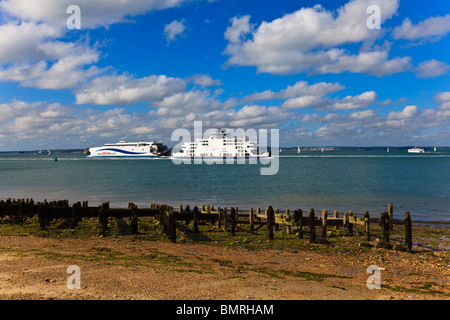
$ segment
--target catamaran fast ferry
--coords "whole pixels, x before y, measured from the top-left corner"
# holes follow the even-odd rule
[[[87,153],[89,157],[153,157],[170,156],[170,150],[164,145],[155,141],[151,142],[145,142],[143,139],[139,142],[133,142],[121,141],[117,143],[104,144],[104,146],[100,147],[93,147],[89,148]]]

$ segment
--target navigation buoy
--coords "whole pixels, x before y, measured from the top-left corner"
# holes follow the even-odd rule
[[[57,157],[55,157],[54,156],[53,161],[58,161]]]

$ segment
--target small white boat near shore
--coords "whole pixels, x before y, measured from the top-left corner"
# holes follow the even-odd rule
[[[423,153],[425,152],[424,149],[416,147],[414,148],[408,149],[408,153]]]

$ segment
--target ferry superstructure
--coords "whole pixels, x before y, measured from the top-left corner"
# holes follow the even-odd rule
[[[245,159],[266,158],[270,158],[270,152],[266,152],[258,155],[258,146],[256,142],[246,140],[242,138],[228,138],[225,130],[218,129],[206,139],[198,139],[193,142],[185,142],[182,146],[179,152],[173,152],[171,158],[174,159]]]
[[[121,141],[117,143],[108,143],[101,147],[92,147],[88,149],[88,157],[151,157],[170,156],[170,150],[164,145],[155,141],[151,142],[145,142],[143,139],[139,142],[133,142]]]

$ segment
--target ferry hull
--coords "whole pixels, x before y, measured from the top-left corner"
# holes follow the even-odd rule
[[[264,155],[244,156],[245,157],[239,156],[230,156],[226,157],[216,156],[206,156],[202,157],[198,156],[178,156],[174,155],[170,157],[170,159],[177,160],[230,160],[251,159],[271,159],[273,158],[269,155],[265,154]]]
[[[119,157],[124,158],[158,158],[158,156],[152,155],[134,155],[136,156],[128,155],[122,155],[116,154],[114,155],[106,155],[108,156],[102,155],[90,155],[86,157],[89,158],[115,158]]]
[[[154,158],[158,157],[158,156],[152,153],[144,152],[133,152],[124,150],[116,149],[112,149],[104,148],[97,150],[95,148],[91,148],[89,153],[91,154],[86,157],[92,158],[107,157],[149,157]]]

